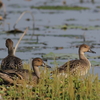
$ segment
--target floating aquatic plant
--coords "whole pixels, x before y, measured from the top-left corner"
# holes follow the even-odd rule
[[[100,30],[100,26],[86,26],[76,25],[72,24],[72,25],[67,24],[69,25],[64,24],[66,25],[61,25],[49,26],[43,26],[46,28],[59,29],[67,30],[68,29],[75,29],[88,30]]]
[[[90,9],[88,7],[84,7],[76,6],[31,6],[31,8],[41,9],[48,10],[83,10]]]

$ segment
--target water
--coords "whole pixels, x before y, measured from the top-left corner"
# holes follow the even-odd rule
[[[53,27],[66,24],[71,25],[77,25],[85,27],[86,26],[96,26],[96,25],[100,26],[100,9],[96,8],[96,7],[100,5],[100,1],[99,0],[95,0],[95,4],[90,3],[92,2],[79,3],[79,0],[65,0],[67,1],[67,5],[73,5],[77,6],[90,7],[90,9],[88,10],[75,11],[75,10],[50,10],[45,10],[31,9],[30,6],[37,5],[37,6],[42,5],[46,2],[47,2],[47,5],[62,5],[62,0],[34,0],[30,1],[20,0],[22,1],[16,0],[3,0],[4,4],[6,5],[7,17],[4,22],[4,26],[0,25],[0,60],[1,58],[0,62],[6,55],[7,57],[7,50],[5,46],[5,41],[7,38],[11,38],[14,42],[14,46],[15,46],[21,34],[13,35],[14,34],[9,34],[9,35],[4,32],[8,30],[8,22],[10,25],[10,29],[13,29],[13,26],[15,22],[22,12],[26,10],[30,11],[33,13],[35,21],[35,28],[37,28],[40,30],[35,30],[35,34],[37,35],[38,34],[43,36],[38,36],[38,41],[38,43],[36,39],[37,37],[32,35],[33,34],[33,30],[30,30],[33,28],[33,24],[31,15],[28,13],[26,13],[18,23],[16,27],[17,28],[23,31],[24,31],[26,27],[29,27],[30,28],[27,33],[22,40],[18,47],[16,54],[16,56],[22,58],[24,63],[25,62],[29,61],[30,58],[40,57],[44,54],[51,53],[49,52],[58,53],[65,53],[67,54],[72,53],[77,54],[78,50],[79,49],[75,47],[83,43],[83,38],[79,36],[81,35],[82,37],[85,33],[85,40],[90,42],[85,42],[89,45],[93,45],[94,46],[93,50],[96,51],[96,54],[86,53],[87,54],[90,56],[99,56],[100,48],[100,30],[98,29],[91,30],[73,29],[62,30],[58,28],[51,28]],[[99,67],[95,67],[94,65],[95,74],[96,73],[100,74]],[[99,59],[89,59],[90,61],[94,60],[93,61],[99,62]],[[58,36],[60,35],[76,35],[72,37],[66,36]],[[56,50],[55,47],[63,47],[63,49]],[[48,58],[48,63],[52,62],[54,60],[49,60]],[[68,61],[66,60],[58,59],[63,62],[66,61],[64,62]],[[31,21],[26,21],[27,18],[31,19],[29,20]],[[3,14],[2,9],[0,9],[1,10],[1,14]],[[75,19],[73,20],[67,21],[70,19]],[[46,26],[49,26],[49,28],[46,28]],[[15,5],[15,6],[12,5],[16,4]],[[50,65],[53,66],[55,65]]]

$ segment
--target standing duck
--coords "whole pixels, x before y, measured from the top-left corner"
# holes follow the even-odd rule
[[[32,67],[34,72],[32,72],[26,69],[14,70],[5,70],[0,73],[2,73],[6,74],[5,77],[6,75],[10,80],[6,80],[8,79],[4,77],[2,77],[0,76],[3,80],[9,82],[10,83],[11,83],[15,82],[13,80],[12,82],[13,77],[17,76],[18,77],[18,81],[16,82],[20,83],[24,81],[29,82],[30,80],[31,83],[35,85],[38,84],[39,80],[41,76],[40,77],[40,72],[38,67],[41,66],[51,68],[51,67],[45,64],[41,58],[34,58],[32,61]],[[11,80],[11,81],[11,82],[9,81]]]
[[[60,73],[62,76],[62,72],[64,76],[65,74],[65,77],[67,77],[69,72],[70,74],[75,75],[81,76],[86,74],[91,67],[91,63],[90,62],[86,57],[84,54],[86,52],[97,53],[93,51],[92,51],[90,47],[91,46],[85,45],[87,44],[82,44],[81,46],[80,44],[79,50],[78,54],[79,52],[79,59],[78,60],[74,60],[66,62],[66,63],[57,69],[58,73]]]
[[[19,58],[15,56],[14,57],[13,50],[13,41],[11,39],[7,39],[5,44],[8,49],[8,56],[3,59],[1,63],[1,68],[2,70],[11,69],[22,69],[23,67],[22,60]]]

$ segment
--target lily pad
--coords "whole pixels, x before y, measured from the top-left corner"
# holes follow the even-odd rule
[[[37,6],[31,6],[31,8],[41,9],[48,10],[83,10],[90,9],[88,7],[84,7],[76,6],[41,6],[35,7]]]

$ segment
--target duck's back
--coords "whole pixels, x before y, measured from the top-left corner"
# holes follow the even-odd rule
[[[67,62],[62,66],[58,68],[59,71],[62,72],[60,71],[68,72],[68,71],[72,73],[70,74],[78,74],[85,75],[89,69],[90,67],[90,65],[88,61],[84,60],[74,60]]]
[[[5,73],[12,77],[12,78],[17,79],[16,78],[15,76],[16,76],[20,79],[18,80],[23,80],[27,82],[28,83],[29,82],[35,85],[39,82],[39,78],[35,75],[37,74],[33,74],[35,73],[26,69],[22,69],[20,70],[3,70],[3,73]],[[15,77],[15,78],[14,78],[14,77]]]
[[[22,69],[23,67],[22,60],[19,58],[15,56],[8,56],[4,58],[1,63],[1,68],[2,70],[11,69]]]
[[[32,81],[32,84],[37,84],[39,82],[39,78],[37,77],[35,73],[25,69],[23,69],[19,71],[16,71],[19,76],[20,74],[25,81],[26,79],[26,81],[31,83]]]

